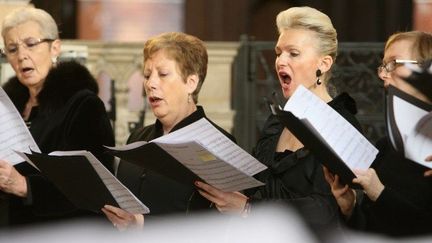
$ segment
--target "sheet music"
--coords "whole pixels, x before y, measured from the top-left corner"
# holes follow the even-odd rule
[[[314,94],[303,86],[299,86],[285,105],[284,110],[292,112],[297,117],[305,122],[315,133],[319,135],[340,158],[352,169],[368,169],[377,155],[378,151],[366,138],[337,112]]]
[[[409,135],[413,134],[417,123],[422,118],[428,114],[428,112],[400,98],[401,97],[393,96],[393,104],[394,116],[396,123],[397,127],[398,127],[402,137],[404,144],[407,144],[407,140]]]
[[[87,151],[56,151],[49,154],[52,155],[62,156],[75,155],[82,155],[86,157],[101,179],[111,193],[114,198],[121,208],[131,213],[136,214],[146,214],[150,212],[148,208],[127,189],[96,157],[91,153]]]
[[[200,120],[173,132],[153,140],[152,142],[172,143],[190,141],[196,141],[214,154],[216,154],[223,160],[229,163],[236,168],[251,176],[267,168],[252,156],[241,148],[218,130],[205,118],[201,118]]]
[[[191,124],[183,128],[151,141],[156,143],[196,174],[214,186],[224,191],[236,191],[247,188],[263,185],[262,183],[252,177],[255,174],[267,168],[266,167],[215,128],[207,119],[203,118],[198,121]]]
[[[211,153],[197,142],[193,141],[192,142],[188,142],[172,144],[157,142],[157,144],[163,148],[167,152],[188,168],[193,172],[198,175],[208,183],[223,191],[239,191],[248,188],[264,185],[263,183],[248,175],[230,164],[222,160]]]
[[[427,156],[432,155],[432,114],[394,95],[393,99],[394,111],[394,115],[398,129],[401,134],[404,143],[405,157],[411,160],[430,168],[432,168],[432,162],[426,162],[425,159]]]
[[[2,88],[0,88],[0,158],[9,162],[14,165],[18,163],[23,162],[22,158],[13,151],[30,152],[30,149],[34,151],[40,152],[40,151],[36,143],[30,133],[22,118],[10,99]]]

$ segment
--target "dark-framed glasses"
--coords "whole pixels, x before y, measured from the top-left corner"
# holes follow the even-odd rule
[[[398,66],[409,63],[414,64],[419,64],[419,62],[415,60],[396,59],[393,60],[387,63],[383,62],[377,69],[378,75],[381,74],[384,70],[388,73],[389,73],[395,70]]]
[[[21,42],[17,43],[12,43],[8,44],[3,48],[1,50],[1,54],[7,56],[12,56],[16,54],[17,54],[20,45],[27,49],[28,50],[32,50],[37,46],[42,43],[47,42],[51,42],[55,40],[56,39],[44,38],[38,38],[28,37],[30,38],[23,39]]]

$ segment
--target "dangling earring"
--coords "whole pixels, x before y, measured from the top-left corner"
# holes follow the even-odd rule
[[[51,58],[53,65],[56,65],[57,63],[57,56],[52,56]]]
[[[192,99],[190,92],[188,95],[188,103],[191,103]]]
[[[319,77],[322,75],[321,71],[319,68],[316,72],[316,76],[317,78],[316,83],[317,85],[321,85],[322,83]]]

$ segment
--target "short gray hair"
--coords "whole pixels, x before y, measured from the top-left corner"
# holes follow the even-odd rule
[[[20,8],[13,11],[6,16],[3,21],[2,26],[2,36],[4,41],[5,36],[9,30],[21,24],[25,23],[29,21],[34,21],[39,25],[41,33],[43,36],[43,38],[55,39],[59,38],[58,28],[56,23],[52,16],[45,11],[41,9],[34,8],[28,7]]]

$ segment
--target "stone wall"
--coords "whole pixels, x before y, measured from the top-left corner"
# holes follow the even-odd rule
[[[130,103],[138,102],[132,100],[133,95],[130,89],[130,80],[133,75],[138,73],[141,74],[142,62],[142,55],[143,43],[104,42],[90,41],[79,41],[67,40],[63,42],[63,50],[78,49],[83,50],[87,49],[86,61],[86,65],[95,77],[100,77],[102,73],[108,76],[115,81],[116,116],[115,123],[115,132],[117,144],[123,144],[126,140],[130,132],[130,124],[137,123],[149,124],[153,123],[155,119],[152,113],[148,108],[145,114],[144,121],[140,121],[144,105],[138,109]],[[237,52],[238,43],[226,42],[212,42],[207,43],[209,58],[208,74],[200,93],[199,100],[199,105],[203,105],[208,116],[215,122],[226,130],[231,131],[233,127],[233,122],[234,112],[231,108],[231,66],[233,59]]]

